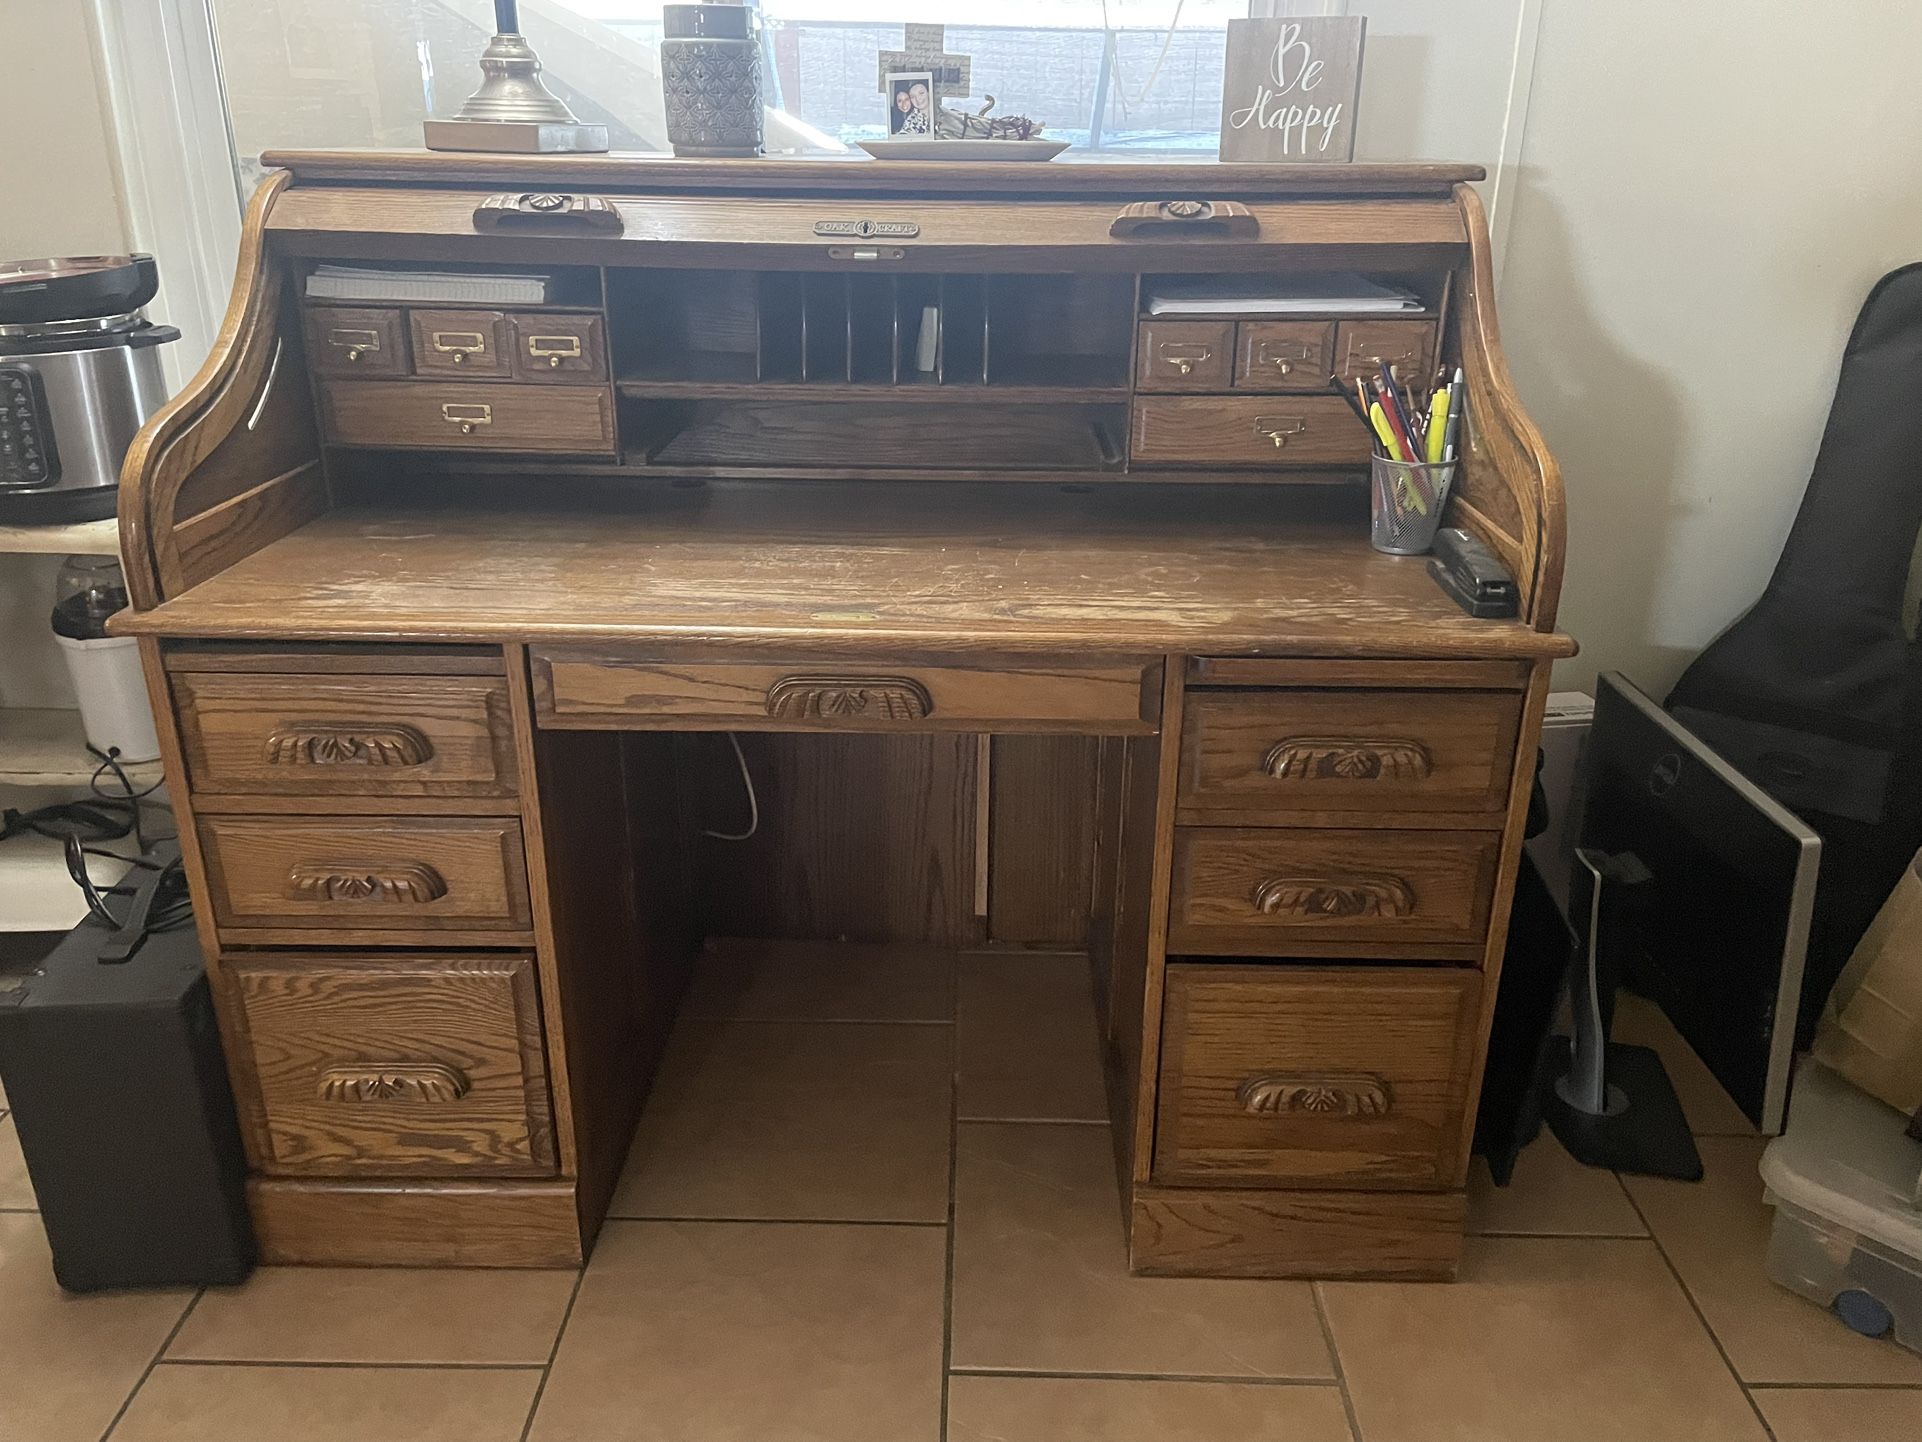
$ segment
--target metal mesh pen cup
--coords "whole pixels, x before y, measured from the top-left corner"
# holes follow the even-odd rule
[[[1411,555],[1429,552],[1436,536],[1455,473],[1457,462],[1402,462],[1377,453],[1372,456],[1370,479],[1371,513],[1371,542],[1374,548],[1385,553]]]

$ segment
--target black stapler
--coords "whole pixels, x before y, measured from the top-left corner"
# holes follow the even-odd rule
[[[1513,577],[1482,541],[1462,528],[1444,528],[1437,533],[1428,565],[1429,573],[1449,596],[1470,616],[1478,618],[1511,618],[1519,614],[1519,592]]]

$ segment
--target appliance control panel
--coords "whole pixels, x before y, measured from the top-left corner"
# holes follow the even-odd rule
[[[52,423],[40,373],[25,366],[0,366],[0,490],[38,489],[53,485],[60,477],[60,468]]]

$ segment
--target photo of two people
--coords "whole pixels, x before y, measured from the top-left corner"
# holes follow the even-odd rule
[[[933,77],[931,71],[914,72],[892,72],[887,75],[888,118],[888,132],[891,137],[935,138],[934,111],[935,107]]]

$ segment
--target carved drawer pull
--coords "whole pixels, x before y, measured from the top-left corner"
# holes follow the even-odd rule
[[[445,1103],[458,1100],[470,1090],[470,1079],[458,1069],[438,1062],[349,1065],[330,1067],[321,1072],[316,1093],[321,1101],[364,1103],[374,1102]]]
[[[491,424],[493,417],[490,403],[444,403],[440,408],[442,418],[451,424],[457,425],[464,436],[473,434],[476,427]]]
[[[768,716],[786,719],[847,718],[902,722],[926,719],[934,710],[931,695],[920,682],[904,677],[795,676],[782,679],[768,689],[765,705]]]
[[[1344,1116],[1381,1116],[1391,1110],[1392,1092],[1387,1079],[1371,1074],[1269,1073],[1249,1077],[1238,1086],[1235,1097],[1245,1111],[1256,1116],[1301,1113]]]
[[[425,863],[366,864],[350,862],[295,863],[288,876],[292,896],[309,901],[415,905],[431,903],[447,895],[447,884],[437,869]]]
[[[447,356],[452,364],[464,364],[468,356],[485,354],[487,347],[486,337],[483,332],[465,331],[436,331],[431,334],[431,342],[434,350]]]
[[[1360,917],[1402,917],[1411,914],[1416,904],[1413,890],[1403,878],[1387,873],[1366,873],[1337,876],[1289,876],[1264,879],[1254,888],[1252,900],[1257,912],[1305,920],[1329,919],[1338,920]]]
[[[1253,429],[1256,434],[1270,440],[1277,449],[1282,448],[1290,437],[1305,434],[1309,427],[1306,419],[1294,417],[1258,416],[1253,420]]]
[[[1393,738],[1367,739],[1332,736],[1294,736],[1279,740],[1264,756],[1261,769],[1277,780],[1367,780],[1420,781],[1432,775],[1432,759],[1426,747],[1417,740]]]
[[[1159,358],[1183,376],[1190,374],[1196,366],[1212,358],[1213,350],[1208,344],[1165,342],[1156,347]]]
[[[565,360],[579,360],[583,354],[581,338],[571,335],[531,335],[525,338],[530,361],[538,362],[544,359],[551,368],[559,368]]]
[[[329,346],[346,350],[346,360],[357,363],[363,354],[377,352],[382,350],[380,333],[374,329],[336,327],[326,331],[326,342]]]
[[[270,733],[265,744],[265,759],[269,765],[353,765],[386,768],[408,767],[422,765],[434,755],[433,746],[421,732],[405,724],[358,725],[354,724],[302,723],[280,728]]]
[[[1168,200],[1135,202],[1123,208],[1110,224],[1109,235],[1116,239],[1156,238],[1157,232],[1174,237],[1195,234],[1227,238],[1250,239],[1260,234],[1260,220],[1247,206],[1238,202],[1177,198]]]

